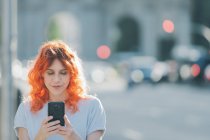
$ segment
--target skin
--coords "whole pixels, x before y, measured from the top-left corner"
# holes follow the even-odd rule
[[[65,97],[65,95],[66,89],[69,83],[70,79],[70,75],[66,69],[58,59],[55,59],[50,67],[45,71],[43,75],[44,81],[45,84],[49,91],[50,99],[50,101],[64,101]]]
[[[55,59],[50,67],[43,73],[44,82],[49,91],[50,99],[50,101],[64,101],[65,99],[65,95],[66,89],[68,86],[70,79],[70,75],[63,65],[62,64],[58,59]],[[81,140],[81,139],[74,131],[69,120],[65,114],[64,118],[66,126],[60,126],[59,121],[56,121],[48,123],[48,121],[52,119],[52,116],[49,116],[43,120],[40,128],[36,136],[35,140],[45,140],[50,136],[55,134],[59,134],[60,135],[66,140]],[[27,129],[21,127],[19,128],[18,129],[18,134],[19,140],[30,140]],[[95,131],[87,136],[87,140],[102,140],[103,132],[104,131]]]

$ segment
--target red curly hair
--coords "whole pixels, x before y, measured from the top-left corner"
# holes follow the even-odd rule
[[[30,99],[31,109],[32,112],[36,112],[40,110],[44,105],[46,103],[49,101],[49,92],[47,88],[44,83],[43,74],[45,72],[55,59],[58,59],[66,68],[70,74],[71,75],[69,85],[66,90],[67,92],[65,103],[70,110],[74,113],[79,110],[78,109],[77,104],[80,99],[84,97],[85,91],[85,82],[80,61],[75,52],[72,51],[67,44],[62,41],[58,40],[54,40],[56,41],[50,41],[43,44],[40,49],[39,53],[36,58],[33,66],[29,72],[28,75],[28,79],[29,83],[31,86],[31,90],[29,95]]]

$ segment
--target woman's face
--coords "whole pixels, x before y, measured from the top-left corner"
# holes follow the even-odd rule
[[[50,67],[45,71],[43,75],[44,81],[45,84],[49,91],[50,97],[51,99],[55,99],[65,98],[65,96],[66,88],[68,87],[70,79],[70,75],[68,71],[58,59],[55,59]]]

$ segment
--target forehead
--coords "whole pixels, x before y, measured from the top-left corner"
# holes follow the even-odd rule
[[[67,69],[65,67],[60,60],[56,59],[55,59],[49,67],[48,69],[52,69],[56,70],[59,69],[57,70],[63,69]]]

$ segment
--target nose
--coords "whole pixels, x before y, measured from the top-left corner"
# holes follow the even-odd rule
[[[61,76],[59,74],[55,74],[53,78],[53,82],[57,83],[58,82],[61,80]]]

